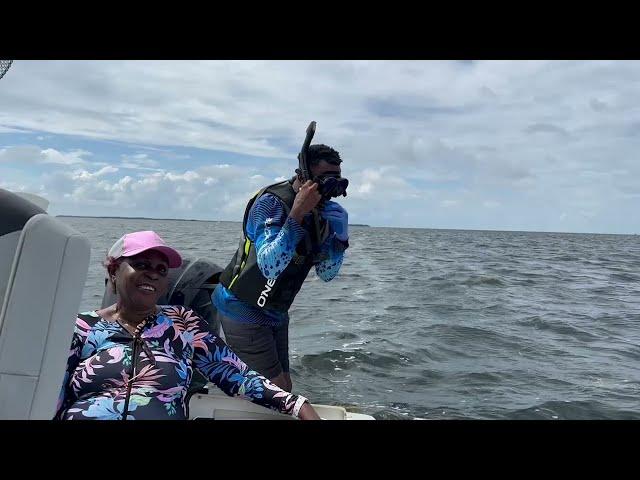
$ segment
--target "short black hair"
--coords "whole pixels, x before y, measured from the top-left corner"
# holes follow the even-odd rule
[[[322,160],[334,165],[339,165],[342,161],[338,152],[334,149],[326,145],[322,144],[315,144],[309,146],[307,158],[310,166],[316,165]]]

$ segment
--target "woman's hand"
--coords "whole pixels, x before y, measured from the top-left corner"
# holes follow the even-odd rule
[[[298,418],[301,420],[321,420],[321,419],[315,410],[310,404],[309,402],[304,402],[298,413]]]

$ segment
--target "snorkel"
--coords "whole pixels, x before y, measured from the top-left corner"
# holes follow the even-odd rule
[[[308,156],[309,148],[315,132],[316,126],[316,122],[312,121],[307,128],[305,139],[298,157],[299,165],[296,171],[303,183],[309,180],[311,180],[318,184],[318,190],[322,198],[316,207],[312,210],[314,235],[315,241],[313,247],[314,253],[318,253],[320,249],[321,235],[319,212],[327,201],[334,197],[342,195],[346,196],[346,190],[349,183],[348,179],[340,177],[339,172],[326,174],[313,177],[311,173],[311,167]]]
[[[302,176],[302,183],[312,179],[311,174],[310,168],[308,160],[308,150],[312,139],[315,133],[316,126],[316,122],[312,121],[307,128],[306,132],[306,136],[300,152],[298,155],[299,167],[295,172]]]
[[[318,184],[318,191],[323,196],[318,206],[321,208],[324,203],[332,198],[347,195],[348,179],[344,178],[338,173],[330,173],[313,177],[311,173],[311,167],[308,158],[308,150],[316,130],[316,122],[312,121],[309,125],[306,131],[306,136],[301,150],[298,155],[299,167],[295,172],[301,176],[302,183],[311,180]],[[326,160],[331,163],[339,164],[340,160],[336,161]]]
[[[308,180],[311,180],[311,173],[308,158],[308,150],[312,139],[315,133],[316,123],[315,121],[311,121],[306,131],[306,136],[299,154],[298,155],[299,167],[296,172],[301,178],[303,184]],[[319,252],[321,236],[318,210],[316,206],[312,211],[313,219],[313,225],[315,241],[313,247],[314,253]]]

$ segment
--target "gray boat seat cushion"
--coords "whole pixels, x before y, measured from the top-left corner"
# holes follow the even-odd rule
[[[5,239],[0,236],[0,273],[3,277],[0,281],[2,303],[0,311],[0,419],[51,419],[54,415],[59,392],[62,382],[75,322],[87,274],[90,256],[90,244],[86,238],[68,226],[46,214],[37,214],[28,220],[15,242],[15,231],[12,238]],[[11,268],[6,269],[7,258],[11,259]]]

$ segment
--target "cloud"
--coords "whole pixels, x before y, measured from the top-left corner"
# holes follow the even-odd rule
[[[89,180],[113,173],[118,172],[118,168],[111,166],[106,166],[92,173],[85,170],[78,170],[72,173],[71,178],[75,180]]]
[[[6,181],[0,178],[0,188],[11,191],[20,191],[20,192],[29,190],[28,189],[28,187],[22,184],[21,184],[14,182]]]
[[[592,98],[589,103],[589,104],[594,111],[601,112],[607,109],[608,105],[606,102],[598,100],[597,98]]]
[[[4,126],[0,125],[0,133],[22,133],[23,131],[23,130],[15,128],[11,128]]]
[[[371,113],[391,114],[398,130],[415,130],[415,122],[437,122],[448,116],[448,123],[472,112],[479,114],[486,103],[505,96],[510,79],[519,78],[521,72],[535,72],[545,65],[524,61],[521,70],[498,63],[480,64],[462,68],[450,62],[385,62],[381,61],[297,62],[272,61],[212,62],[131,61],[119,62],[26,62],[21,63],[20,76],[0,93],[0,101],[5,107],[0,115],[0,125],[154,145],[184,145],[268,156],[278,156],[294,153],[290,148],[300,144],[310,116],[319,121],[319,135],[328,134],[334,143],[340,143],[343,137],[359,133],[358,124],[379,132],[381,127]],[[284,139],[280,147],[270,142],[276,136]],[[42,92],[36,98],[32,91]]]
[[[8,163],[11,162],[20,164],[21,163],[31,163],[42,162],[43,159],[42,150],[37,147],[24,145],[26,146],[17,146],[0,149],[0,162],[4,162]]]
[[[136,153],[138,154],[131,155],[123,154],[120,156],[121,160],[120,166],[124,168],[142,170],[157,170],[160,164],[157,160],[152,159],[147,153]]]
[[[250,176],[238,175],[237,168],[226,165],[209,165],[195,170],[147,172],[124,176],[116,166],[106,166],[96,170],[81,169],[70,171],[60,170],[45,174],[40,179],[55,210],[64,212],[79,207],[83,208],[86,215],[136,216],[209,219],[238,220],[241,216],[247,201],[254,192],[270,180],[259,174]]]
[[[18,164],[50,164],[65,165],[84,164],[87,162],[83,157],[91,156],[91,153],[83,150],[74,150],[66,152],[59,151],[52,148],[42,149],[36,146],[23,145],[8,147],[0,150],[0,162],[10,162]]]
[[[565,137],[569,135],[565,129],[555,125],[550,124],[536,123],[526,127],[525,132],[530,134],[539,133],[551,133],[556,134],[562,137]]]
[[[344,157],[343,172],[351,181],[348,198],[342,200],[359,223],[434,226],[496,226],[504,219],[520,229],[553,229],[558,213],[549,214],[551,207],[567,214],[556,228],[587,229],[611,228],[612,208],[631,220],[619,228],[640,230],[632,205],[640,177],[636,151],[640,120],[640,98],[636,92],[640,63],[629,61],[287,61],[21,61],[0,90],[0,161],[5,181],[40,188],[18,169],[36,165],[41,170],[70,168],[70,172],[48,172],[48,179],[79,201],[67,208],[82,209],[81,198],[91,198],[90,185],[105,194],[95,202],[124,209],[126,195],[132,195],[140,209],[149,208],[143,195],[158,195],[163,187],[175,198],[164,206],[178,216],[195,214],[227,219],[241,212],[247,197],[262,183],[290,175],[309,120],[319,122],[314,142],[333,145]],[[104,140],[126,146],[112,154],[84,147],[81,139]],[[83,180],[70,174],[80,169],[93,176],[106,166],[120,169]],[[500,219],[483,205],[487,198],[500,203]],[[23,139],[37,136],[49,142],[47,148],[33,146]],[[613,170],[626,171],[625,175],[604,175]],[[596,212],[595,216],[585,217],[579,211]]]
[[[396,201],[402,199],[414,198],[419,194],[419,190],[412,186],[399,175],[399,171],[396,167],[390,166],[386,166],[378,169],[365,169],[351,188],[348,188],[348,194],[351,198],[362,199],[369,199],[373,197],[382,197]]]
[[[68,152],[60,152],[51,148],[49,148],[42,151],[42,155],[44,159],[43,163],[51,163],[65,165],[81,164],[87,161],[82,157],[91,156],[91,153],[83,150],[75,150]]]

